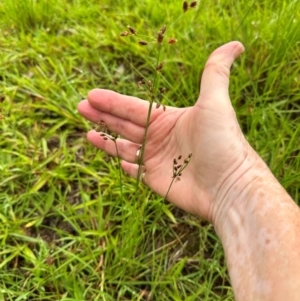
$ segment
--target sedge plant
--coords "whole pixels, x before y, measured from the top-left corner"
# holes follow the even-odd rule
[[[138,89],[146,89],[148,93],[148,98],[149,104],[145,128],[142,143],[138,152],[137,160],[138,168],[138,173],[136,183],[135,195],[137,196],[139,185],[142,179],[142,171],[146,172],[143,166],[145,150],[147,142],[147,136],[150,124],[150,119],[153,108],[158,109],[162,108],[165,112],[167,108],[163,102],[166,89],[160,86],[160,82],[161,74],[165,64],[163,57],[163,47],[175,44],[178,40],[174,37],[166,37],[168,27],[173,27],[189,9],[194,9],[197,5],[197,1],[188,2],[187,0],[182,3],[182,12],[180,16],[169,25],[171,26],[164,25],[161,27],[156,36],[148,36],[140,35],[134,27],[130,25],[127,26],[127,30],[120,33],[120,36],[124,38],[131,36],[135,37],[134,42],[137,42],[140,46],[154,47],[156,48],[155,63],[152,67],[152,79],[143,78],[137,82]],[[189,163],[192,157],[192,153],[190,153],[182,164],[177,163],[182,159],[181,153],[176,160],[176,158],[174,158],[172,175],[170,184],[164,197],[165,201],[174,182],[179,181],[183,171]],[[118,136],[115,134],[109,134],[108,131],[109,131],[108,127],[102,119],[100,123],[103,127],[104,131],[99,134],[105,140],[109,139],[115,143],[117,156],[119,159],[119,154],[116,140]],[[120,181],[120,185],[122,185],[122,176],[121,172],[119,173]],[[119,169],[120,170],[120,161],[118,161]]]

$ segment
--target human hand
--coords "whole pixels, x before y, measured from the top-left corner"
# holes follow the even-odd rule
[[[206,63],[201,82],[200,95],[194,107],[184,108],[167,107],[166,112],[161,108],[152,110],[148,132],[143,163],[146,169],[145,182],[151,189],[162,196],[165,196],[173,175],[173,159],[181,155],[185,158],[192,152],[192,158],[189,164],[181,176],[181,181],[174,182],[168,195],[168,200],[184,210],[200,216],[210,221],[214,221],[215,216],[222,205],[223,197],[229,188],[248,167],[245,163],[249,158],[251,148],[243,136],[230,101],[228,92],[230,68],[235,59],[243,52],[244,48],[239,42],[232,42],[222,46],[213,52]],[[102,120],[115,132],[124,137],[117,139],[119,156],[123,159],[122,167],[125,172],[133,177],[137,177],[139,165],[135,164],[136,153],[142,143],[146,122],[149,102],[134,97],[122,95],[112,91],[96,89],[89,92],[87,100],[83,100],[78,106],[79,113],[87,119],[96,123]],[[94,146],[116,157],[116,150],[114,142],[104,139],[93,129],[86,137]]]

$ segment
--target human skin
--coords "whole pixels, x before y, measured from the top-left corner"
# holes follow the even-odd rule
[[[202,77],[199,98],[193,107],[181,108],[167,107],[166,111],[153,108],[150,120],[143,164],[146,170],[145,182],[151,189],[162,196],[166,194],[172,175],[173,159],[181,155],[185,158],[192,152],[192,159],[184,171],[180,181],[174,183],[168,195],[168,200],[184,210],[212,222],[224,248],[231,280],[236,300],[242,301],[259,300],[300,300],[300,210],[272,174],[266,165],[249,144],[242,133],[228,95],[230,68],[235,59],[245,50],[240,42],[231,42],[215,50],[208,59]],[[89,92],[87,99],[78,104],[78,112],[87,119],[96,123],[102,120],[115,132],[124,137],[117,140],[119,155],[122,159],[122,168],[129,175],[137,177],[138,167],[135,163],[136,153],[142,143],[146,122],[149,102],[134,97],[122,95],[108,90],[96,89]],[[112,141],[103,139],[96,131],[90,131],[86,137],[96,147],[116,157],[116,148]]]

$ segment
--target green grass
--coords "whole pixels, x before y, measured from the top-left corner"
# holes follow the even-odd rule
[[[85,132],[93,126],[81,118],[76,110],[77,103],[94,87],[108,88],[122,93],[148,97],[136,88],[136,83],[140,76],[151,74],[155,58],[149,49],[120,38],[119,34],[130,24],[139,31],[152,36],[164,24],[170,24],[181,12],[181,1],[134,1],[63,0],[59,1],[1,0],[0,8],[0,94],[6,98],[2,104],[4,119],[0,123],[0,300],[146,300],[150,290],[153,300],[233,300],[221,244],[213,230],[212,226],[169,205],[161,203],[161,198],[153,195],[144,187],[140,188],[139,198],[134,198],[135,182],[124,175],[123,200],[120,195],[118,162],[86,143]],[[202,0],[195,11],[188,12],[168,33],[178,39],[178,43],[164,50],[165,65],[162,80],[167,89],[168,104],[179,106],[193,105],[199,92],[199,77],[208,56],[214,48],[231,40],[239,40],[246,46],[246,53],[233,65],[230,92],[240,123],[248,140],[264,159],[274,173],[298,204],[300,200],[300,158],[299,154],[300,118],[300,48],[300,1],[266,1]]]

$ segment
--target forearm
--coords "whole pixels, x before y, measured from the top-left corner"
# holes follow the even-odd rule
[[[300,210],[261,160],[257,169],[246,171],[237,182],[232,185],[225,196],[223,202],[226,206],[219,218],[216,228],[224,247],[228,267],[236,299],[240,301],[279,300],[300,300]],[[244,187],[241,183],[245,183]]]

